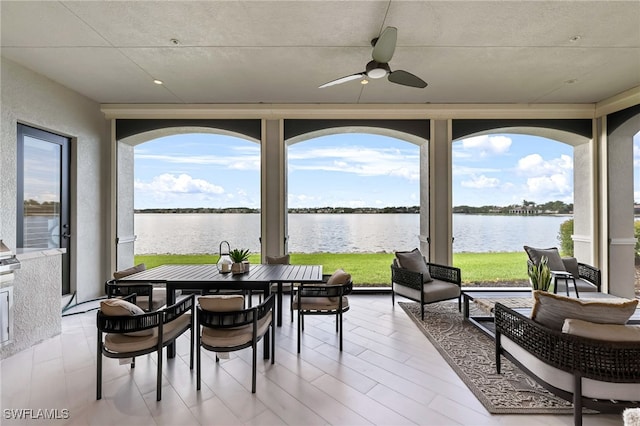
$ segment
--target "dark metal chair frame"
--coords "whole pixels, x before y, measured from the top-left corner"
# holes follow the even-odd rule
[[[343,306],[343,297],[351,293],[353,288],[353,284],[351,280],[344,284],[337,284],[333,285],[325,284],[331,276],[326,274],[322,276],[324,284],[298,284],[297,288],[292,288],[291,309],[291,319],[293,322],[293,310],[297,310],[298,325],[297,326],[297,352],[300,353],[301,343],[301,332],[304,331],[304,315],[336,315],[336,332],[339,333],[339,347],[341,352],[343,349],[343,313],[349,311],[349,306]],[[310,310],[302,309],[303,299],[311,297],[321,297],[338,298],[338,307],[335,309],[316,309]],[[297,298],[297,304],[292,302]]]
[[[586,398],[582,396],[582,378],[615,383],[640,383],[640,342],[620,342],[597,340],[564,333],[548,328],[517,312],[497,302],[494,309],[495,319],[495,357],[497,373],[501,372],[501,355],[508,359],[532,377],[542,386],[554,394],[573,403],[574,425],[582,425],[582,407],[606,413],[618,413],[629,407],[640,407],[640,401],[617,401]],[[543,362],[574,376],[574,393],[550,385],[538,377],[501,346],[501,336],[505,336]]]
[[[257,342],[261,340],[264,335],[257,335],[258,322],[262,319],[270,312],[272,313],[271,324],[271,350],[270,352],[271,364],[275,363],[275,326],[276,322],[274,308],[276,295],[272,294],[263,302],[256,306],[239,311],[227,312],[216,312],[204,310],[198,304],[197,311],[196,356],[197,386],[197,390],[201,390],[201,347],[210,351],[216,352],[231,352],[243,349],[248,347],[252,347],[252,393],[256,393],[257,355]],[[230,329],[244,326],[252,325],[253,331],[252,339],[239,345],[231,347],[226,346],[222,347],[212,346],[206,344],[202,342],[200,326],[204,327],[218,329]],[[220,361],[217,354],[216,362]]]
[[[590,265],[582,263],[578,263],[578,271],[579,275],[578,278],[582,279],[596,286],[597,292],[601,292],[601,273],[600,269]],[[557,281],[559,279],[566,279],[561,276],[555,276],[554,279],[555,283],[554,288],[554,293],[557,293],[558,284]],[[565,282],[567,292],[568,294],[568,282]],[[570,279],[574,279],[572,275]],[[575,287],[575,280],[574,285]]]
[[[391,264],[391,270],[392,292],[392,304],[395,305],[395,293],[394,284],[408,287],[420,291],[420,299],[415,299],[402,295],[403,296],[420,303],[421,307],[421,317],[424,321],[424,308],[425,304],[435,303],[446,300],[449,300],[453,298],[440,299],[427,302],[424,299],[424,286],[430,283],[424,283],[423,274],[418,272],[413,271]],[[461,270],[455,267],[426,262],[432,279],[457,284],[461,289]],[[458,308],[461,312],[461,291],[458,298]]]
[[[131,299],[135,305],[136,300],[141,297],[148,298],[148,305],[150,309],[153,305],[153,285],[150,283],[121,283],[116,279],[110,279],[105,282],[105,292],[108,298],[117,298],[115,297],[125,298],[135,294],[135,298]]]
[[[97,378],[96,399],[100,400],[102,396],[102,356],[119,359],[132,357],[131,368],[135,368],[135,357],[157,352],[157,382],[156,387],[157,401],[161,400],[162,363],[163,364],[162,348],[172,343],[187,330],[191,329],[190,360],[190,369],[193,369],[194,316],[193,309],[195,302],[195,295],[184,298],[175,304],[157,311],[139,315],[125,316],[107,316],[98,309],[97,316]],[[142,350],[129,352],[112,352],[104,346],[103,333],[114,333],[119,334],[130,333],[153,329],[157,327],[157,341],[156,345]],[[191,321],[172,339],[163,340],[163,326],[175,320],[191,310]],[[135,293],[129,296],[135,297]]]

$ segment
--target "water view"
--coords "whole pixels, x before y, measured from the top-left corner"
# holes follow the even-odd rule
[[[289,214],[288,219],[289,232],[288,241],[289,253],[314,253],[319,252],[340,253],[393,252],[397,250],[408,250],[419,246],[419,214]],[[222,240],[228,240],[232,247],[244,247],[255,253],[260,251],[260,214],[135,214],[135,232],[137,236],[135,255],[168,253],[179,254],[204,253],[217,253]],[[522,216],[453,214],[454,252],[510,252],[521,251],[524,244],[540,247],[559,246],[558,236],[560,224],[571,218],[564,216]]]

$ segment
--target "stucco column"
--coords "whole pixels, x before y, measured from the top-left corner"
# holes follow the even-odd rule
[[[430,262],[448,265],[452,265],[452,192],[451,188],[452,182],[451,120],[431,120],[431,137],[429,143],[428,171],[424,171],[423,157],[425,150],[421,150],[421,189],[428,186],[429,194],[429,202],[426,209],[422,204],[421,213],[421,222],[425,219],[424,215],[428,212],[429,232],[430,243],[428,252]],[[428,175],[428,183],[424,185],[424,175]]]
[[[598,155],[596,139],[574,146],[573,155],[574,166],[573,170],[574,192],[574,225],[572,238],[574,243],[574,256],[581,262],[595,266],[599,264],[597,255],[598,249],[596,238],[598,225],[597,216],[598,218],[597,173],[596,167]]]
[[[263,260],[266,255],[273,256],[281,255],[287,253],[286,236],[287,201],[286,196],[286,180],[287,170],[283,120],[262,120],[261,163],[261,249]]]
[[[608,134],[606,141],[607,157],[606,161],[607,173],[607,200],[603,207],[607,209],[608,255],[608,285],[609,293],[623,297],[634,298],[635,267],[634,204],[633,177],[633,130],[639,128],[632,126],[622,126],[602,133]],[[640,123],[640,116],[636,119]],[[606,130],[606,123],[602,124]]]
[[[135,157],[134,150],[134,146],[118,141],[116,154],[117,162],[115,178],[115,194],[112,194],[112,201],[115,207],[116,213],[115,217],[116,221],[116,234],[114,243],[116,251],[116,259],[114,271],[128,268],[134,265],[134,247],[135,243],[134,218],[134,163]]]

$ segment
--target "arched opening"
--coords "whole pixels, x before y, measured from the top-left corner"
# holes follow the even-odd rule
[[[558,247],[564,256],[573,256],[574,173],[574,151],[571,145],[544,137],[528,134],[523,128],[517,133],[488,132],[454,141],[452,149],[453,165],[452,169],[453,231],[453,263],[464,271],[463,279],[467,285],[502,286],[527,286],[526,261],[527,257],[523,249],[524,245],[542,248]]]
[[[259,260],[261,223],[260,218],[260,141],[240,133],[207,127],[169,127],[147,131],[124,138],[118,145],[118,233],[130,238],[118,238],[118,263],[130,264],[134,261],[148,263],[148,267],[163,263],[202,263],[202,256],[211,261],[218,253],[221,240],[227,240],[235,247],[248,248]],[[159,254],[181,255],[173,259],[157,256],[147,257]]]
[[[288,206],[287,225],[288,233],[287,246],[294,263],[304,263],[308,259],[323,264],[326,273],[341,267],[352,274],[356,285],[365,286],[389,286],[389,269],[395,250],[409,250],[420,245],[421,223],[421,186],[420,145],[427,143],[424,139],[393,130],[358,126],[329,128],[303,134],[287,141],[287,202]]]

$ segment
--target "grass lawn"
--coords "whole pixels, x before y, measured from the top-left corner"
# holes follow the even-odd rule
[[[324,273],[331,273],[337,269],[342,268],[351,274],[355,285],[360,286],[390,286],[390,265],[394,257],[393,253],[291,253],[291,264],[322,264]],[[460,267],[463,283],[479,283],[499,286],[505,283],[527,280],[526,252],[469,253],[454,253],[454,266]],[[135,263],[145,263],[148,269],[163,264],[198,264],[215,263],[219,256],[210,254],[176,255],[164,254],[162,255],[141,255],[135,256]],[[249,259],[251,263],[260,263],[260,254],[252,254]]]

